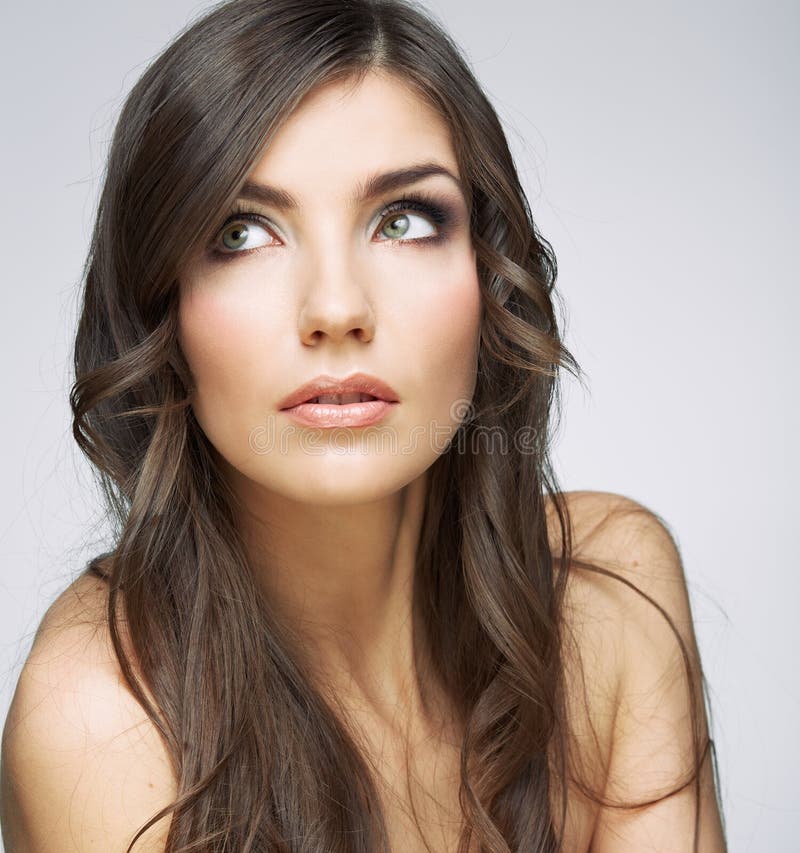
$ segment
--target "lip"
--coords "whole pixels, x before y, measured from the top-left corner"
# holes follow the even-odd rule
[[[359,372],[345,378],[340,379],[326,375],[321,375],[302,385],[282,400],[279,404],[279,410],[286,411],[306,403],[308,408],[324,407],[328,410],[333,409],[345,410],[354,407],[365,408],[379,402],[390,404],[399,402],[399,397],[392,387],[375,376]],[[338,405],[334,404],[310,404],[309,401],[321,395],[343,394],[356,392],[370,395],[376,398],[376,401]],[[380,409],[385,410],[390,407],[383,405]]]
[[[354,427],[365,427],[376,424],[384,418],[392,408],[400,404],[379,399],[359,403],[339,404],[301,403],[288,409],[283,410],[292,420],[301,425],[321,428]]]

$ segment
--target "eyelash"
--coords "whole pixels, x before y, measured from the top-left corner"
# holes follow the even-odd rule
[[[437,233],[426,237],[406,239],[385,239],[380,241],[401,246],[405,244],[416,245],[422,244],[431,245],[444,241],[450,228],[454,224],[455,216],[447,207],[433,197],[422,191],[405,197],[388,205],[381,211],[378,232],[384,226],[388,217],[392,214],[403,212],[415,212],[424,214],[437,228]],[[236,203],[231,214],[221,226],[210,249],[210,254],[213,259],[225,262],[237,257],[249,255],[270,246],[259,246],[251,249],[224,251],[215,248],[220,236],[230,225],[240,222],[255,222],[269,231],[271,224],[267,218]]]

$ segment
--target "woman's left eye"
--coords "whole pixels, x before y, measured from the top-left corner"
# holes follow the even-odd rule
[[[392,203],[381,213],[381,224],[377,233],[386,233],[385,229],[389,227],[393,233],[389,235],[389,242],[407,243],[428,243],[443,240],[450,217],[443,209],[434,203],[417,198],[407,198]],[[429,226],[433,225],[433,230],[416,236],[407,236],[412,227],[409,223],[413,219],[426,220]]]

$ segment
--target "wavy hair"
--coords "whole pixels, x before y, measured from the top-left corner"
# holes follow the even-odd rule
[[[608,571],[573,558],[570,520],[549,457],[562,369],[580,379],[581,369],[561,341],[555,309],[556,257],[534,224],[500,121],[459,49],[437,21],[411,0],[230,0],[213,7],[176,37],[149,65],[128,96],[115,127],[82,283],[82,302],[74,349],[75,381],[70,394],[75,439],[95,469],[113,523],[114,549],[94,558],[85,570],[108,581],[108,626],[124,677],[165,741],[177,783],[177,798],[140,828],[127,851],[150,825],[169,818],[167,853],[374,853],[390,849],[376,784],[359,743],[314,685],[296,642],[255,584],[234,512],[235,499],[192,412],[192,377],[176,338],[180,271],[199,247],[207,246],[263,149],[305,95],[324,82],[361,80],[370,70],[386,70],[410,86],[447,121],[465,186],[483,306],[477,382],[472,404],[450,446],[432,465],[417,559],[414,600],[438,676],[463,722],[459,794],[463,817],[459,852],[473,845],[492,853],[561,851],[551,802],[560,802],[560,827],[566,819],[568,782],[601,803],[571,749],[564,690],[563,607],[568,570]],[[491,453],[480,434],[517,435],[524,427],[527,445]],[[695,759],[691,783],[713,741],[702,742],[702,720],[692,692]],[[560,558],[551,553],[545,510],[548,495],[556,509],[562,544]],[[689,678],[695,665],[668,616],[681,646]],[[118,623],[123,614],[131,643],[127,652]]]

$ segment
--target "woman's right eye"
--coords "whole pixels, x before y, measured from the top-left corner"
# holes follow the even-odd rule
[[[269,244],[268,241],[252,244],[259,230],[268,235],[267,225],[263,224],[263,218],[255,214],[239,213],[227,221],[219,232],[216,240],[212,246],[212,255],[224,259],[248,253]],[[249,240],[252,245],[247,245]]]

